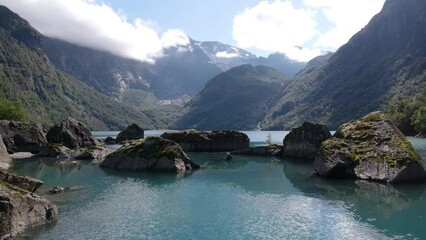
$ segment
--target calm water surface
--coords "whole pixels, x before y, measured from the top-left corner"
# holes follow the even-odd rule
[[[46,183],[38,192],[58,205],[60,213],[58,222],[49,226],[31,229],[21,236],[21,239],[352,239],[426,239],[426,185],[403,185],[395,186],[359,181],[334,181],[322,179],[313,175],[312,164],[288,159],[281,161],[277,158],[236,156],[229,162],[220,161],[220,153],[192,153],[190,158],[205,168],[185,175],[151,174],[143,173],[106,171],[88,162],[75,162],[71,164],[62,164],[55,159],[40,158],[16,160],[13,167],[14,171],[41,179]],[[247,132],[253,145],[263,145],[270,133],[274,142],[281,143],[286,132]],[[411,142],[422,157],[426,158],[426,139],[410,138]],[[55,185],[68,186],[71,190],[62,194],[56,195],[44,194],[47,190]],[[99,137],[115,136],[118,132],[94,132]],[[161,135],[164,131],[147,131],[145,135],[156,136]]]

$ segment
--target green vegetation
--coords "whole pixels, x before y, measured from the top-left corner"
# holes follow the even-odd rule
[[[250,65],[244,65],[230,69],[226,72],[220,74],[210,80],[201,92],[188,103],[185,109],[186,113],[176,124],[178,129],[193,128],[201,130],[214,130],[231,129],[244,130],[257,129],[258,123],[262,121],[271,103],[273,102],[283,85],[289,84],[290,80],[279,72],[271,68],[263,66],[254,67]]]
[[[388,115],[391,120],[404,134],[409,135],[413,135],[420,134],[424,136],[426,135],[426,83],[423,83],[422,91],[418,94],[412,97],[404,99],[395,103],[390,105],[388,109]]]
[[[52,65],[41,47],[40,43],[42,36],[25,21],[5,7],[0,7],[0,63],[0,92],[4,93],[4,98],[10,100],[19,100],[28,114],[28,120],[34,122],[41,122],[46,128],[68,117],[72,117],[82,122],[94,130],[103,130],[107,129],[116,130],[122,129],[132,123],[136,123],[144,129],[152,129],[157,127],[156,123],[146,116],[140,108],[129,106],[94,90],[83,83],[62,72]],[[14,108],[22,119],[26,119],[20,112],[20,103],[15,103]]]
[[[24,122],[28,121],[28,118],[27,113],[24,108],[21,102],[19,101],[14,101],[6,100],[2,94],[0,94],[0,120],[12,120],[17,121]]]

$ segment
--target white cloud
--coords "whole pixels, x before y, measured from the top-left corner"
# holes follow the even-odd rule
[[[275,1],[271,3],[264,1],[254,7],[246,10],[234,17],[233,28],[233,37],[239,47],[246,48],[256,48],[268,51],[277,51],[285,53],[292,59],[302,60],[306,60],[306,56],[314,53],[311,49],[296,47],[301,46],[309,40],[317,35],[316,24],[313,18],[314,12],[302,9],[297,9],[292,5],[291,1]]]
[[[22,17],[28,20],[30,24],[46,36],[53,37],[84,46],[107,51],[120,56],[127,57],[143,61],[151,62],[162,55],[164,48],[183,46],[189,44],[189,39],[180,29],[172,29],[165,32],[161,35],[154,30],[153,23],[148,22],[141,19],[136,19],[133,23],[129,23],[123,13],[116,11],[109,6],[103,3],[98,3],[94,0],[0,0],[0,4],[5,5]]]
[[[234,58],[239,57],[239,54],[235,52],[229,53],[226,51],[220,51],[222,52],[217,52],[215,55],[216,57],[221,58]]]
[[[309,8],[322,13],[333,25],[329,30],[321,34],[319,38],[315,41],[315,46],[328,50],[334,51],[339,47],[347,42],[352,36],[363,28],[369,22],[372,17],[380,11],[385,1],[386,0],[325,0],[321,1],[315,0],[303,0],[304,5]]]
[[[266,51],[277,51],[286,54],[289,58],[302,61],[309,60],[325,51],[334,51],[349,40],[349,38],[367,24],[374,14],[378,13],[386,0],[302,0],[303,6],[298,8],[294,6],[290,0],[286,0],[280,1],[276,0],[274,1],[262,1],[256,6],[245,10],[234,17],[233,28],[233,37],[239,47],[246,48],[255,48]],[[319,20],[321,16],[325,17],[329,25],[324,27],[324,21]]]

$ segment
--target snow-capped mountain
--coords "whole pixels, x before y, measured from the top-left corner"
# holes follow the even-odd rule
[[[249,62],[257,59],[257,56],[245,50],[229,45],[216,41],[208,41],[202,42],[198,41],[194,41],[195,45],[201,48],[209,57],[213,63],[225,71],[229,69]]]

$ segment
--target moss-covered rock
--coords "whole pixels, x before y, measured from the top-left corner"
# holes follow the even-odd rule
[[[27,152],[36,153],[40,151],[42,147],[47,145],[47,141],[45,136],[45,132],[40,123],[26,123],[14,121],[0,120],[0,134],[7,149],[9,153],[22,152]]]
[[[15,236],[29,227],[33,225],[48,223],[57,219],[58,213],[57,207],[47,200],[33,193],[29,192],[7,182],[0,180],[0,239],[11,239]]]
[[[106,157],[104,161],[99,165],[102,167],[123,170],[154,171],[152,172],[184,172],[191,169],[197,169],[200,167],[190,160],[179,145],[173,141],[157,137],[147,137],[149,138],[135,140],[124,146]]]
[[[115,140],[116,143],[119,143],[131,140],[135,140],[137,139],[144,138],[144,130],[136,124],[132,124],[126,128],[118,134]]]
[[[320,147],[322,142],[332,137],[332,136],[328,128],[324,125],[306,122],[302,126],[295,128],[293,128],[289,134],[287,134],[283,141],[283,156],[288,157],[307,159],[314,159]]]
[[[342,125],[332,138],[323,142],[314,162],[314,168],[319,175],[329,177],[346,177],[389,182],[398,182],[414,180],[426,179],[426,172],[424,164],[419,156],[405,137],[383,113],[379,112],[374,112],[362,118]]]
[[[184,131],[165,133],[160,136],[163,138],[168,139],[174,141],[180,145],[184,151],[195,152],[221,152],[230,151],[249,148],[250,140],[247,135],[241,132],[235,131],[206,131],[188,130]]]

